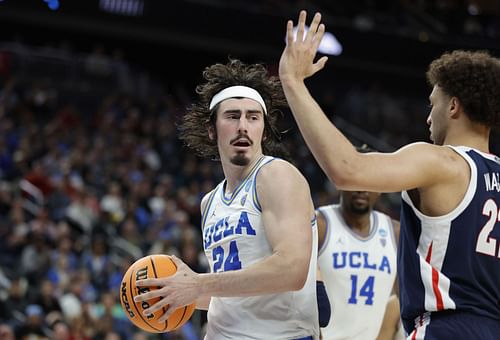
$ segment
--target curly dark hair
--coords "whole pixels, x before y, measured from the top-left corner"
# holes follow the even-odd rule
[[[209,139],[208,130],[209,125],[215,127],[216,115],[219,105],[215,106],[213,110],[209,110],[209,104],[213,96],[222,90],[229,87],[239,85],[251,87],[260,93],[265,103],[267,110],[265,117],[264,137],[262,143],[263,154],[286,158],[287,154],[281,143],[281,135],[276,126],[278,119],[284,115],[280,109],[286,107],[286,100],[279,79],[268,74],[268,70],[261,64],[246,64],[237,59],[230,58],[226,65],[218,63],[207,67],[202,74],[206,81],[196,87],[196,92],[199,96],[199,101],[190,106],[178,126],[179,130],[179,138],[190,148],[196,151],[199,156],[219,159],[217,141]]]
[[[500,127],[500,60],[491,56],[487,51],[469,51],[457,50],[450,53],[446,53],[431,63],[427,72],[427,78],[431,86],[438,85],[447,95],[458,98],[470,120],[494,128]]]

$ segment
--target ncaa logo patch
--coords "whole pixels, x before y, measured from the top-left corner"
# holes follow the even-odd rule
[[[379,229],[379,235],[382,237],[386,237],[387,235],[387,231],[384,229]]]

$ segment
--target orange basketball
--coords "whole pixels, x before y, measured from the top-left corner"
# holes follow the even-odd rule
[[[132,323],[143,330],[154,333],[161,333],[174,330],[182,326],[193,314],[195,307],[195,303],[179,308],[164,322],[157,321],[164,313],[165,308],[147,316],[143,315],[143,311],[161,299],[156,298],[146,301],[138,302],[134,302],[134,296],[150,291],[151,287],[136,287],[136,281],[148,278],[159,278],[173,275],[177,270],[176,266],[169,256],[165,255],[150,255],[139,259],[129,267],[122,280],[120,291],[120,298],[121,304],[126,314]]]

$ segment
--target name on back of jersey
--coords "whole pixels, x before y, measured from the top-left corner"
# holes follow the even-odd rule
[[[485,173],[484,175],[486,191],[495,191],[500,192],[500,176],[498,172],[495,172],[491,173]]]

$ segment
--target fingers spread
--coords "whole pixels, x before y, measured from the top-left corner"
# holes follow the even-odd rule
[[[155,278],[151,278],[147,279],[139,280],[136,281],[136,285],[140,287],[141,286],[146,287],[153,286],[157,286],[161,285],[161,279]]]
[[[315,49],[316,50],[317,50],[320,44],[325,32],[325,26],[324,24],[320,24],[318,28],[317,32],[314,36],[312,42],[313,40],[313,45]]]
[[[159,310],[160,310],[164,307],[167,307],[168,309],[168,304],[166,299],[161,299],[156,303],[152,305],[148,308],[142,311],[143,315],[147,315],[146,316],[154,313]]]
[[[167,306],[166,311],[158,320],[160,322],[165,322],[175,310],[174,308],[169,308],[171,307]]]
[[[316,70],[315,72],[319,71],[319,70],[323,69],[328,59],[328,57],[326,56],[324,56],[318,60],[314,65]]]
[[[287,41],[287,45],[289,45],[293,44],[294,40],[293,29],[293,22],[292,20],[288,20],[287,25],[287,35],[286,37]]]
[[[164,296],[165,292],[160,289],[155,289],[157,290],[154,290],[137,295],[134,297],[134,301],[137,302],[146,301],[155,298],[159,297]]]
[[[304,40],[304,36],[306,17],[307,15],[305,10],[302,10],[299,15],[299,16],[296,41],[300,42]]]
[[[319,24],[320,24],[321,20],[321,15],[318,11],[314,16],[310,26],[307,34],[306,39],[311,40],[315,39]]]

